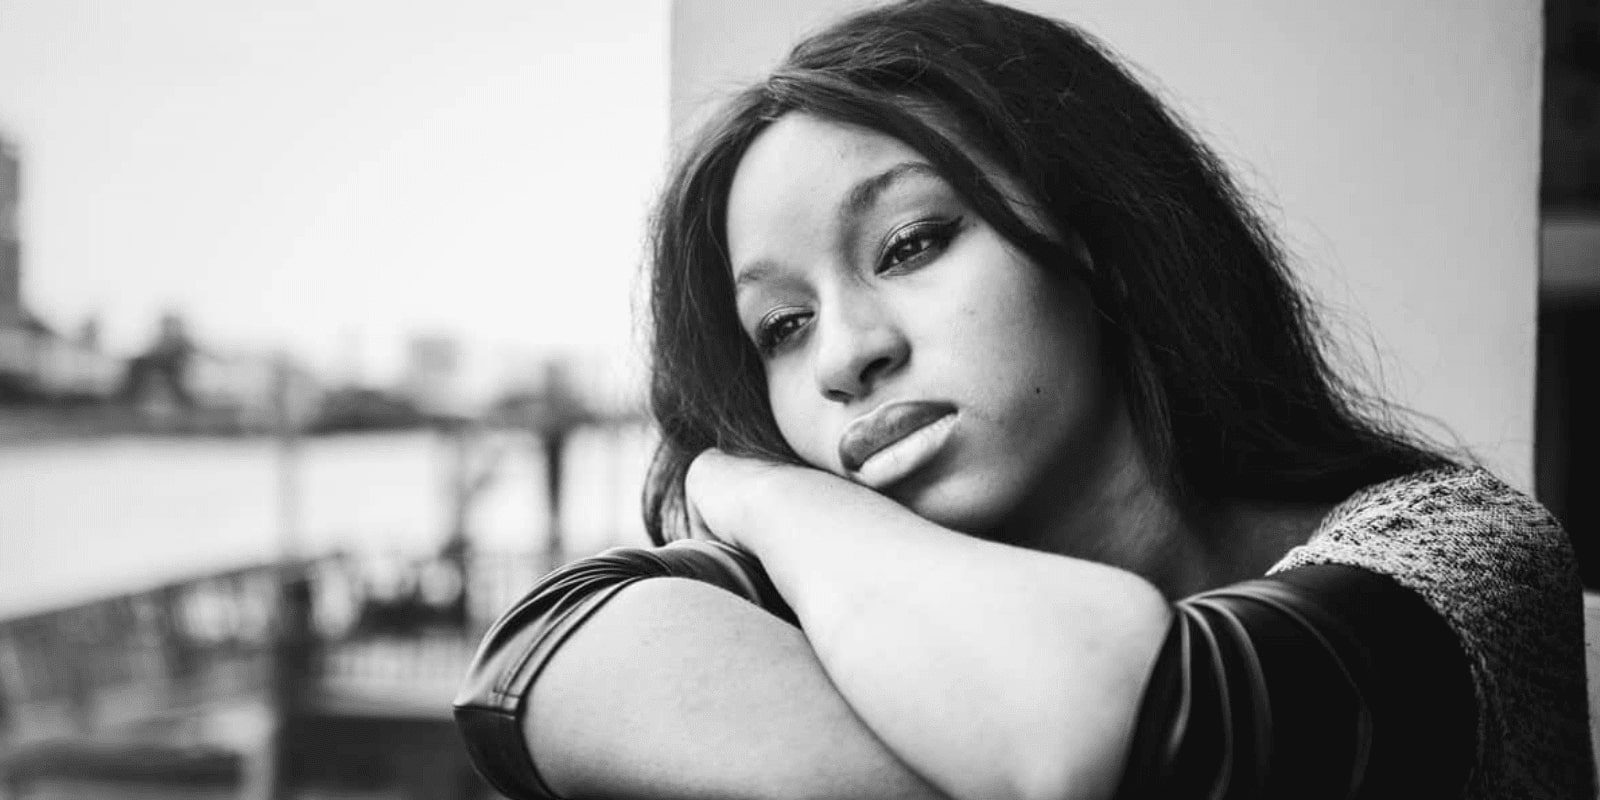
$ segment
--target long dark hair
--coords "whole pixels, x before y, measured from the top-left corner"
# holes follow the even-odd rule
[[[1221,498],[1314,502],[1336,502],[1364,485],[1451,462],[1386,419],[1385,405],[1354,390],[1329,368],[1312,312],[1273,238],[1210,151],[1092,37],[1070,25],[980,0],[910,0],[852,15],[800,43],[766,80],[739,93],[684,154],[668,183],[654,220],[651,307],[654,321],[651,406],[662,436],[643,497],[647,530],[661,542],[681,520],[684,476],[692,459],[706,448],[799,463],[771,418],[762,364],[736,317],[724,225],[728,192],[738,163],[751,142],[776,118],[797,111],[878,130],[920,151],[989,224],[1046,269],[1070,269],[1078,259],[1018,217],[972,157],[973,152],[1020,181],[1054,230],[1078,232],[1094,263],[1084,276],[1104,324],[1106,350],[1147,455],[1173,496],[1191,512]]]

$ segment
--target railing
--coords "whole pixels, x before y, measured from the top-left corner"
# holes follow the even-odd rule
[[[201,577],[148,590],[0,623],[0,750],[31,741],[103,731],[252,694],[269,698],[280,691],[316,698],[347,692],[382,698],[384,690],[452,682],[459,677],[478,636],[495,617],[552,565],[548,555],[529,553],[475,553],[427,558],[337,555],[289,565],[268,564]]]
[[[5,743],[102,730],[247,691],[264,682],[278,632],[282,567],[264,566],[239,570],[0,623],[0,717]]]

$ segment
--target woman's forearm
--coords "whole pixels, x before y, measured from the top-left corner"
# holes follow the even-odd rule
[[[1170,619],[1169,607],[1155,588],[1133,574],[1101,565],[987,542],[940,528],[883,498],[819,473],[786,474],[781,490],[761,495],[766,512],[737,523],[796,612],[834,684],[879,737],[921,774],[957,798],[1109,798],[1118,780],[1144,684]]]
[[[830,683],[802,633],[728,592],[690,579],[660,578],[631,584],[597,612],[563,644],[534,683],[522,729],[544,780],[563,797],[653,798],[939,798],[943,796],[914,774],[864,726]]]

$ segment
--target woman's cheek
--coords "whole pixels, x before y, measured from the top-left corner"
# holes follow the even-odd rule
[[[769,403],[780,433],[791,449],[809,466],[838,474],[838,470],[831,456],[835,439],[830,439],[826,421],[819,412],[794,401],[793,388],[786,391],[779,384],[771,384],[773,390],[769,395]]]

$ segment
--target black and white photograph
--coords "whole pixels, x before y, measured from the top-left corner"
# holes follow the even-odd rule
[[[1142,800],[1160,798],[1597,798],[1600,701],[1600,4],[1591,0],[1216,0],[406,0],[0,0],[0,800]]]

